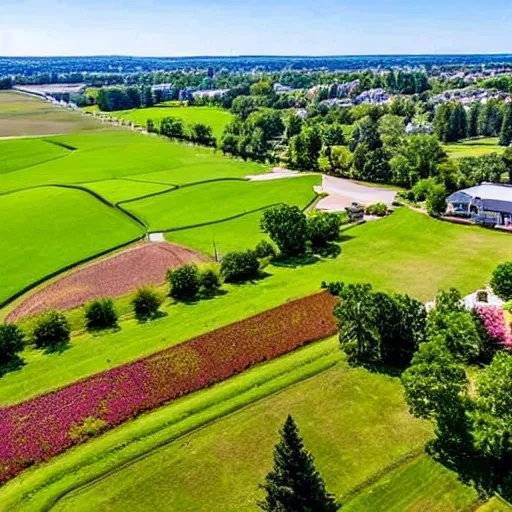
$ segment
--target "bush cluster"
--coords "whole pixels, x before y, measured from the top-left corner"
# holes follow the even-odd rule
[[[152,287],[147,286],[138,289],[132,301],[136,318],[140,321],[146,321],[157,317],[159,308],[163,301],[161,295]]]
[[[63,313],[54,310],[50,310],[43,313],[37,320],[33,332],[33,336],[34,342],[37,348],[56,349],[57,347],[70,341],[71,326]]]
[[[226,282],[244,282],[249,280],[256,279],[259,275],[260,264],[255,251],[251,250],[246,251],[232,252],[225,255],[223,259],[222,258],[220,273]]]
[[[105,298],[103,299],[97,299],[90,302],[85,306],[85,311],[86,325],[89,330],[99,330],[117,327],[118,316],[114,306],[113,300],[109,298]]]

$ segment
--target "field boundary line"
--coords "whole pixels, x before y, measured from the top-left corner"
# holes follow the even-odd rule
[[[326,361],[338,349],[335,349],[292,368],[285,372],[249,387],[241,393],[235,394],[198,410],[191,414],[176,421],[167,423],[143,436],[137,437],[125,444],[119,448],[114,448],[110,453],[114,453],[132,443],[140,441],[192,416],[215,408],[224,403],[228,404],[233,398],[240,397],[256,388],[272,382],[275,378],[291,374],[298,369],[310,366],[325,359],[325,366],[311,371],[282,387],[257,397],[238,406],[234,405],[226,413],[215,416],[198,425],[162,441],[153,446],[146,451],[130,459],[111,469],[88,479],[82,484],[60,493],[41,509],[41,512],[49,512],[61,500],[69,495],[80,494],[105,479],[116,474],[187,436],[191,435],[208,427],[232,415],[242,411],[271,396],[277,395],[310,379],[338,364],[339,360]],[[49,484],[55,483],[59,479],[56,479]],[[45,485],[39,489],[45,489]]]
[[[128,241],[111,248],[107,249],[83,259],[65,266],[44,276],[44,277],[38,279],[4,300],[0,302],[0,309],[8,305],[20,297],[34,288],[56,277],[62,273],[73,269],[88,262],[128,246],[136,242],[141,241],[145,238],[146,234],[141,235]]]

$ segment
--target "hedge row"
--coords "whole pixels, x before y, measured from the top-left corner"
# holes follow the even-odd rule
[[[332,312],[336,299],[327,292],[323,292],[291,302],[258,315],[200,336],[181,344],[128,364],[100,373],[61,389],[3,409],[0,418],[0,483],[10,479],[32,464],[45,460],[90,437],[177,397],[206,387],[230,377],[257,363],[280,356],[312,341],[328,337],[336,332],[337,328]]]

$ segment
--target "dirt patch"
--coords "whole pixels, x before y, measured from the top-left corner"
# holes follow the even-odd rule
[[[113,298],[123,296],[144,285],[159,285],[165,282],[166,271],[186,263],[209,261],[207,257],[186,247],[166,242],[161,242],[142,245],[80,269],[58,280],[30,296],[11,312],[7,317],[7,321],[14,321],[43,312],[48,309],[54,309],[65,310],[80,306],[94,298],[109,297]]]

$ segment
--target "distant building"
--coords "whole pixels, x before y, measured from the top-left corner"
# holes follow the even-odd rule
[[[461,190],[450,195],[447,199],[447,214],[471,219],[474,223],[485,225],[491,227],[500,227],[508,229],[512,229],[512,185],[485,183],[480,185]]]
[[[156,85],[152,85],[151,88],[154,93],[156,93],[161,100],[166,101],[172,99],[174,91],[173,88],[172,84],[158,84]]]
[[[227,91],[228,93],[229,89],[212,89],[210,90],[202,90],[194,91],[192,94],[194,98],[212,98],[216,96],[223,96]]]
[[[407,135],[420,134],[432,134],[434,131],[432,123],[419,123],[411,122],[406,125],[405,132]]]
[[[274,92],[278,94],[286,93],[287,92],[291,92],[295,90],[292,87],[280,84],[281,83],[274,83],[273,86]]]

